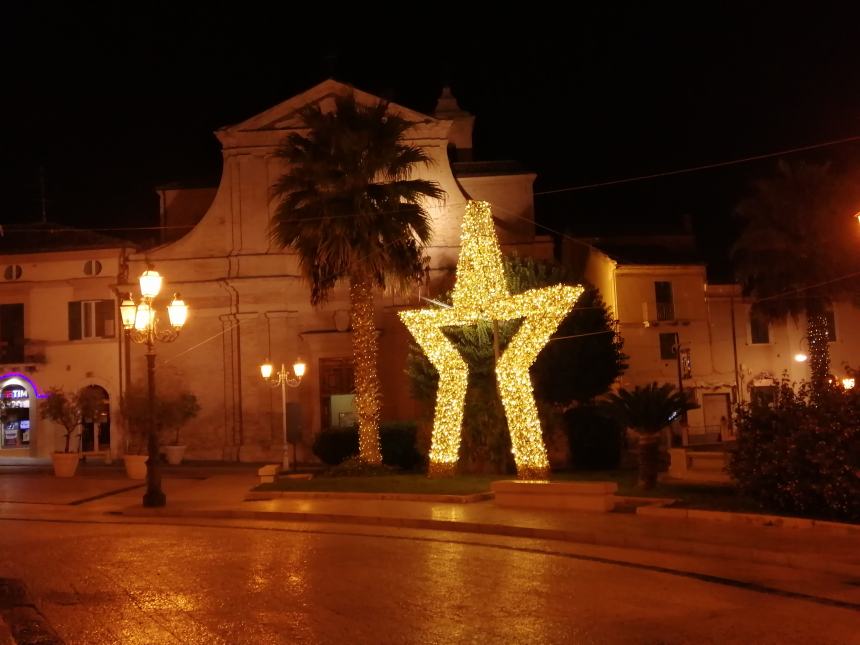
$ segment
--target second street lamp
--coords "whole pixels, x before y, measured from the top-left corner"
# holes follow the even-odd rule
[[[283,362],[278,372],[274,372],[274,365],[267,360],[260,367],[261,376],[273,387],[280,387],[282,398],[282,421],[283,443],[283,456],[282,465],[284,470],[290,470],[290,464],[288,446],[286,392],[286,387],[299,387],[306,370],[306,364],[298,357],[292,368],[293,375],[288,373]]]
[[[146,345],[147,375],[147,387],[149,410],[147,425],[147,489],[143,499],[143,507],[160,507],[166,505],[166,497],[161,487],[160,459],[155,414],[155,346],[157,342],[172,342],[177,338],[187,319],[188,307],[176,294],[167,309],[169,326],[159,328],[159,321],[154,304],[154,300],[161,290],[162,278],[156,271],[149,269],[139,277],[141,296],[137,304],[130,293],[120,306],[121,318],[128,337],[133,342]]]

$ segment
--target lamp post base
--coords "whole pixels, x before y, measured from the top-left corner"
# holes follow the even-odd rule
[[[154,490],[152,491],[147,491],[143,497],[143,506],[149,508],[162,507],[166,505],[166,495],[160,490]]]
[[[289,471],[290,469],[291,461],[290,463],[289,451],[288,447],[285,447],[283,452],[282,463],[282,471]]]

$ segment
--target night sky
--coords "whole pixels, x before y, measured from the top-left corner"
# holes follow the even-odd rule
[[[676,169],[860,135],[860,52],[857,10],[828,10],[815,4],[795,13],[782,3],[759,3],[755,9],[702,9],[703,4],[637,3],[590,9],[569,5],[564,17],[523,5],[509,22],[496,15],[492,24],[433,5],[414,17],[393,13],[388,19],[342,16],[332,5],[324,16],[300,15],[294,4],[210,3],[199,9],[164,4],[123,2],[84,8],[63,4],[2,10],[3,201],[1,222],[7,226],[40,219],[39,168],[44,167],[49,220],[86,227],[143,227],[157,224],[155,185],[173,181],[215,183],[220,171],[220,151],[212,130],[249,117],[331,76],[421,111],[431,112],[443,83],[449,81],[462,107],[476,115],[476,154],[483,159],[516,159],[538,173],[537,192]],[[539,223],[581,234],[678,230],[684,214],[691,215],[703,252],[720,275],[733,224],[731,210],[752,179],[772,172],[774,159],[670,178],[536,197]],[[860,143],[854,142],[790,157],[814,160],[829,159],[846,168],[860,168]]]

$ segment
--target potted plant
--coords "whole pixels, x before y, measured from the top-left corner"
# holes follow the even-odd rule
[[[125,468],[128,478],[136,480],[142,480],[146,478],[146,464],[148,457],[146,453],[147,442],[146,441],[149,424],[150,407],[146,392],[140,388],[130,388],[122,395],[120,407],[121,414],[125,422],[125,452],[123,458]]]
[[[63,452],[55,451],[51,454],[55,477],[74,477],[79,461],[79,453],[71,451],[71,438],[75,431],[81,424],[83,419],[93,416],[102,400],[101,396],[94,390],[87,388],[77,393],[67,394],[61,388],[53,387],[48,390],[48,396],[40,406],[40,417],[54,422],[63,427],[65,443]]]
[[[181,430],[183,426],[197,415],[200,409],[196,396],[189,392],[181,392],[174,398],[161,401],[158,421],[161,432],[171,432],[170,442],[163,447],[168,464],[173,465],[178,465],[182,462],[187,446],[181,442]]]
[[[174,465],[181,463],[186,447],[181,442],[181,427],[198,414],[200,408],[195,395],[184,391],[171,398],[156,396],[152,411],[147,393],[142,388],[129,388],[123,397],[121,403],[121,412],[126,422],[127,434],[126,452],[124,460],[128,476],[133,479],[144,479],[146,475],[147,448],[146,441],[149,425],[150,413],[154,414],[155,431],[160,435],[170,433],[170,443],[163,448],[169,464]]]

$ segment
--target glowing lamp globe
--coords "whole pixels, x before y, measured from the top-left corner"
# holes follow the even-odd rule
[[[268,361],[260,366],[260,370],[261,374],[264,379],[269,379],[273,372],[273,365]]]
[[[146,303],[141,303],[137,308],[134,324],[134,328],[138,331],[142,332],[151,328],[154,321],[154,310]]]
[[[162,278],[158,272],[154,270],[147,270],[140,276],[139,281],[141,293],[143,297],[152,299],[158,295],[162,286]]]
[[[293,365],[293,371],[296,377],[301,378],[303,377],[306,371],[306,364],[299,357]]]
[[[170,325],[179,330],[185,324],[188,314],[188,308],[182,299],[179,298],[178,294],[175,294],[173,300],[167,308]]]
[[[804,353],[803,352],[799,352],[794,355],[794,359],[795,361],[800,363],[805,362],[808,360],[808,356]]]
[[[124,329],[129,330],[135,326],[136,310],[136,306],[130,295],[121,302],[120,310],[123,327]]]

